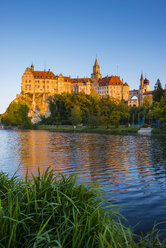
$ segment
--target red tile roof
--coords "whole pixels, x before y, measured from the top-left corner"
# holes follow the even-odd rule
[[[99,86],[114,85],[123,85],[123,83],[120,79],[120,77],[116,76],[112,76],[110,77],[106,77],[99,79]]]
[[[92,82],[91,79],[92,78],[73,78],[72,81],[72,83],[79,83],[83,82],[84,83],[89,81]]]
[[[57,78],[54,74],[53,72],[49,71],[32,71],[34,78],[50,79],[57,79]]]

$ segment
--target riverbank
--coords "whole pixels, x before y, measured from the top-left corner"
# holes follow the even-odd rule
[[[147,247],[164,247],[164,243],[161,246],[157,232],[153,230],[151,234],[143,237],[134,234],[131,229],[122,225],[120,216],[117,208],[109,202],[105,201],[101,193],[100,189],[95,186],[89,186],[84,184],[80,185],[76,185],[76,179],[74,176],[66,177],[63,176],[56,178],[53,171],[48,168],[45,173],[41,174],[38,170],[38,176],[32,176],[30,181],[27,176],[25,180],[21,180],[14,176],[10,179],[7,174],[0,172],[0,196],[1,200],[0,207],[0,240],[1,246],[10,248],[15,247],[62,247],[66,248],[71,247],[79,248],[86,247],[96,248],[105,247],[124,247],[128,248]]]
[[[153,128],[152,133],[153,134],[157,134],[166,135],[166,128]]]
[[[48,130],[58,132],[70,132],[87,133],[91,133],[108,134],[124,134],[137,133],[139,129],[138,127],[131,127],[119,126],[118,128],[112,127],[108,128],[101,126],[100,126],[96,128],[91,128],[84,126],[79,126],[74,128],[73,126],[69,125],[38,125],[37,128],[37,130]]]

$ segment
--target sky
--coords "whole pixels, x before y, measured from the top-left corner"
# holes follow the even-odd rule
[[[117,75],[130,85],[130,89],[138,89],[141,72],[150,80],[150,88],[152,91],[158,78],[159,78],[164,88],[166,81],[166,1],[164,0],[61,0],[0,0],[0,115],[4,112],[10,103],[21,90],[21,77],[25,70],[33,62],[36,70],[51,69],[55,75],[62,73],[65,76],[78,77],[90,77],[96,56],[100,66],[102,76],[111,75]]]

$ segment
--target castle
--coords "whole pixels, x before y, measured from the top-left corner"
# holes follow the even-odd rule
[[[30,68],[26,68],[25,72],[23,74],[22,79],[21,92],[25,93],[30,93],[34,95],[38,93],[45,95],[61,94],[64,92],[72,93],[70,92],[83,92],[86,94],[90,94],[94,89],[100,97],[106,96],[110,96],[115,98],[119,100],[123,100],[127,101],[129,94],[129,84],[125,83],[117,76],[112,76],[102,77],[100,73],[100,67],[96,58],[93,68],[93,72],[90,78],[74,78],[63,76],[62,74],[56,75],[52,72],[50,70],[46,71],[34,71],[34,65],[32,64]]]
[[[146,77],[144,80],[142,73],[140,80],[140,86],[138,90],[133,90],[129,91],[129,85],[125,82],[123,84],[123,79],[121,80],[119,76],[110,76],[102,77],[100,71],[100,67],[96,57],[93,67],[93,72],[90,77],[84,78],[72,78],[69,76],[63,76],[62,74],[56,75],[49,70],[39,71],[34,71],[34,65],[32,64],[30,68],[28,67],[23,74],[22,79],[21,92],[25,95],[29,93],[33,95],[32,108],[34,112],[36,105],[36,96],[41,94],[42,98],[42,111],[44,113],[47,107],[46,101],[47,97],[55,94],[69,93],[75,92],[76,93],[83,92],[86,94],[90,94],[94,91],[101,97],[109,96],[114,98],[118,100],[123,100],[130,106],[142,106],[144,101],[145,96],[152,97],[152,91],[149,91],[149,81]]]

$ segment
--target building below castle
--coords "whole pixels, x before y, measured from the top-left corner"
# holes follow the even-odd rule
[[[96,91],[100,97],[108,96],[113,97],[119,100],[123,100],[127,101],[129,94],[129,84],[125,83],[117,76],[112,76],[102,77],[100,73],[100,67],[96,58],[93,68],[93,73],[91,74],[91,78],[74,78],[63,76],[62,74],[56,75],[52,72],[50,70],[46,71],[35,71],[32,63],[31,68],[26,68],[26,69],[22,77],[22,84],[21,89],[22,93],[30,93],[34,95],[38,93],[46,94],[48,95],[61,94],[65,92],[71,93],[74,92],[78,93],[83,92],[86,94],[91,94],[92,90]]]
[[[138,90],[136,90],[135,89],[130,91],[129,92],[128,105],[131,106],[143,106],[143,104],[145,100],[145,98],[148,98],[150,102],[151,100],[152,102],[152,95],[153,91],[150,91],[149,81],[145,76],[145,80],[142,73],[141,75],[140,81],[140,85]]]

